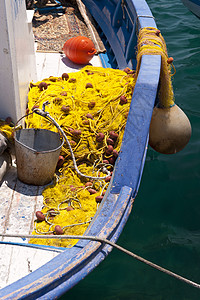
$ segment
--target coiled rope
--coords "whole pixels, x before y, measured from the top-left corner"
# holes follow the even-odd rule
[[[149,27],[145,27],[139,31],[137,47],[137,66],[136,73],[137,75],[140,68],[141,58],[144,55],[161,55],[161,64],[160,81],[160,85],[158,93],[159,102],[159,106],[164,108],[168,108],[174,106],[174,96],[172,82],[171,78],[176,73],[175,68],[173,64],[170,60],[168,56],[166,44],[164,39],[161,33],[157,28]],[[174,74],[171,73],[171,68],[173,68]]]
[[[114,243],[107,239],[96,236],[92,236],[72,235],[34,235],[34,237],[36,238],[43,239],[78,239],[89,240],[104,243],[109,245],[138,260],[152,267],[153,268],[158,270],[166,274],[192,286],[196,288],[200,289],[200,284],[194,282],[171,271],[160,266],[148,260],[147,260],[140,256]],[[0,236],[5,237],[26,238],[32,238],[33,236],[33,235],[29,235],[25,234],[26,235],[10,234],[5,234],[1,233]]]

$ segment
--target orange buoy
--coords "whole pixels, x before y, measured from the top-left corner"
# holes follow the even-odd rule
[[[66,41],[63,47],[63,50],[65,54],[72,62],[80,64],[87,64],[92,58],[96,52],[97,51],[95,48],[94,44],[89,38],[82,36],[76,36],[78,37],[74,37]]]
[[[167,60],[168,65],[169,64],[172,64],[174,60],[173,57],[169,57]]]

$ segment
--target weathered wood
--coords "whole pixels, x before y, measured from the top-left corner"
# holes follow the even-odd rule
[[[29,185],[24,184],[17,179],[17,171],[15,167],[12,167],[6,175],[1,187],[0,202],[0,212],[1,218],[0,224],[2,229],[4,233],[10,233],[15,232],[22,233],[27,232],[31,233],[33,229],[33,223],[35,216],[36,207],[40,206],[41,208],[43,202],[43,198],[41,194],[41,187]],[[7,241],[19,241],[12,239],[4,239]]]
[[[0,204],[0,222],[1,232],[8,233],[19,233],[17,234],[31,233],[33,229],[33,224],[35,217],[35,211],[41,208],[43,202],[42,191],[43,187],[32,186],[24,184],[17,179],[17,171],[15,167],[11,167],[11,168],[6,175],[2,184],[1,183]],[[2,238],[0,245],[0,263],[1,267],[0,288],[1,288],[17,280],[35,270],[50,260],[58,254],[57,250],[51,251],[44,250],[21,246],[19,245],[14,245],[11,243],[28,243],[28,239],[6,238]]]
[[[60,251],[55,249],[51,251],[20,246],[16,245],[4,244],[0,244],[0,263],[1,267],[0,282],[0,288],[2,288],[29,274],[46,263],[52,259],[60,253]]]
[[[7,140],[5,136],[3,136],[0,132],[0,155],[3,154],[3,153],[7,147]]]
[[[11,163],[11,159],[10,154],[6,151],[0,155],[0,182],[1,182],[9,167]]]
[[[93,22],[91,14],[89,12],[86,7],[81,0],[76,0],[77,5],[81,14],[90,33],[91,37],[92,40],[94,44],[98,54],[101,53],[105,53],[106,51],[106,50],[98,34],[98,33],[92,23]]]
[[[56,76],[58,77],[62,75],[62,73],[67,73],[79,71],[80,69],[84,67],[84,65],[79,65],[75,64],[68,59],[64,54],[54,53],[45,53],[37,52],[36,55],[37,72],[37,76],[38,80],[41,80],[50,76]],[[100,58],[97,56],[95,56],[91,59],[90,64],[101,67],[102,65]]]

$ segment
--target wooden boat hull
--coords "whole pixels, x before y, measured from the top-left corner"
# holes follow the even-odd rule
[[[195,15],[199,18],[200,18],[200,1],[198,0],[182,0],[183,4]]]
[[[161,57],[158,55],[145,55],[142,57],[140,69],[134,92],[126,127],[123,140],[120,154],[115,166],[114,175],[107,195],[101,204],[92,222],[88,228],[85,234],[106,238],[114,242],[116,242],[121,233],[131,211],[132,205],[138,191],[144,165],[148,141],[149,127],[157,93],[161,64]],[[80,240],[75,246],[62,252],[43,266],[26,276],[0,290],[0,299],[53,299],[60,296],[75,285],[97,266],[109,253],[112,249],[111,246],[97,242],[86,240]],[[127,0],[123,11],[121,5],[121,1],[111,1],[85,0],[84,2],[90,11],[97,23],[110,53],[100,55],[103,63],[105,67],[115,66],[121,69],[126,67],[135,68],[136,62],[135,47],[137,43],[136,32],[138,28],[149,27],[157,27],[149,8],[144,0]]]

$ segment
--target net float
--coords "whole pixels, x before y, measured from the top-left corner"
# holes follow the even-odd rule
[[[63,73],[62,76],[62,80],[68,80],[69,79],[69,75],[67,73]]]
[[[98,192],[94,189],[90,188],[89,190],[88,188],[88,191],[91,195],[96,193]]]
[[[102,199],[103,201],[103,196],[99,196],[95,197],[95,199],[97,203],[101,203]]]
[[[64,233],[63,230],[60,225],[56,225],[54,229],[54,233],[58,235],[62,235]]]
[[[92,119],[93,119],[93,115],[89,113],[87,113],[86,116],[87,118]]]
[[[172,64],[174,60],[173,57],[169,57],[167,60],[168,65],[169,64]]]
[[[105,182],[110,182],[112,176],[108,176],[105,178]]]
[[[111,154],[113,151],[113,146],[112,145],[108,145],[107,150],[106,148],[106,153],[107,155],[111,155]]]
[[[127,103],[127,99],[123,94],[120,98],[120,105],[123,105]]]
[[[113,139],[109,138],[107,138],[107,143],[108,145],[112,145],[113,147],[114,143]]]
[[[100,133],[97,134],[96,139],[97,142],[103,142],[105,135],[104,134],[100,132]]]
[[[41,91],[42,91],[46,89],[47,89],[48,85],[46,82],[41,82],[38,86],[40,90]]]
[[[45,215],[40,211],[36,211],[36,217],[38,221],[44,221],[45,219]]]
[[[86,88],[93,88],[93,85],[91,83],[87,83],[86,86]]]
[[[62,166],[64,162],[64,157],[61,155],[60,154],[57,164],[57,168],[63,167]]]
[[[91,182],[86,182],[85,187],[88,187],[93,185],[93,183]]]
[[[118,135],[115,131],[111,131],[109,132],[109,136],[112,140],[116,141],[118,137]]]

